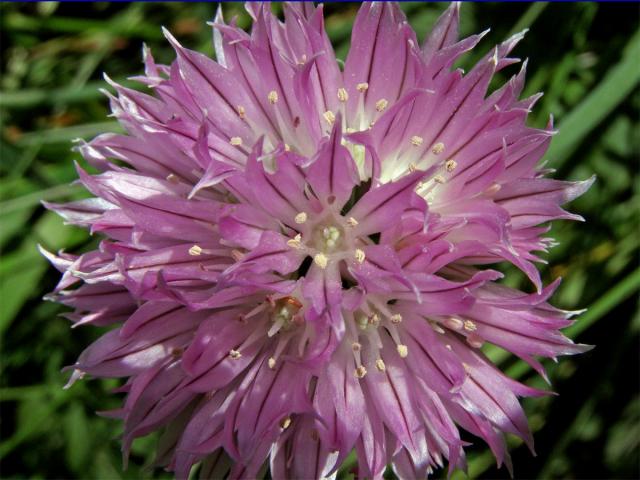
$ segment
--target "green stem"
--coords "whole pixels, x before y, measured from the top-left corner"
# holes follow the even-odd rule
[[[609,70],[605,77],[589,95],[560,122],[560,132],[553,141],[546,155],[551,161],[553,168],[559,168],[570,157],[580,144],[633,90],[640,80],[640,68],[638,68],[638,58],[640,58],[640,30],[631,39],[624,50],[623,56],[619,63]]]
[[[533,2],[529,7],[511,30],[507,36],[508,37],[520,32],[525,29],[530,27],[544,10],[548,6],[549,2]]]

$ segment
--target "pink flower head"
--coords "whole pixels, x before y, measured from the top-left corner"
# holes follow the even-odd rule
[[[460,428],[485,440],[500,463],[510,464],[502,435],[513,433],[532,446],[532,438],[517,397],[544,394],[508,378],[484,356],[480,347],[487,341],[516,354],[545,375],[535,357],[553,357],[585,351],[559,333],[573,314],[546,303],[559,282],[544,288],[534,261],[552,244],[546,223],[555,219],[580,219],[559,206],[583,193],[592,183],[551,180],[537,166],[554,132],[551,123],[540,131],[524,124],[538,95],[521,100],[525,67],[498,90],[486,96],[493,73],[518,61],[507,56],[524,34],[518,34],[494,48],[466,75],[451,65],[480,41],[482,34],[458,40],[459,3],[448,7],[421,48],[397,4],[365,3],[356,17],[349,54],[341,70],[324,29],[322,7],[303,2],[284,5],[284,22],[273,16],[267,5],[249,3],[253,26],[250,35],[218,16],[213,24],[216,61],[183,47],[166,31],[178,57],[170,66],[158,65],[144,49],[145,75],[137,78],[152,90],[148,95],[111,83],[118,95],[110,97],[112,111],[128,134],[103,134],[78,148],[97,175],[79,169],[80,181],[96,197],[63,205],[47,205],[73,224],[85,226],[103,237],[99,249],[79,256],[46,254],[64,275],[51,298],[76,309],[69,316],[75,325],[114,326],[80,355],[71,377],[126,377],[124,406],[112,415],[124,420],[124,454],[136,437],[162,431],[157,462],[185,479],[197,463],[202,477],[256,478],[268,462],[273,478],[331,478],[351,450],[357,451],[359,477],[380,478],[388,463],[401,478],[422,478],[448,461],[451,470],[466,466]],[[498,284],[502,274],[486,265],[508,260],[529,276],[537,291],[530,295]]]

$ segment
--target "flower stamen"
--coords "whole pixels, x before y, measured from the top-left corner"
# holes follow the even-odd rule
[[[383,99],[378,100],[375,105],[376,109],[378,112],[382,112],[386,109],[388,105],[388,101],[386,99],[382,98]]]
[[[432,153],[436,155],[440,154],[444,151],[445,147],[444,143],[440,142],[437,142],[432,148]]]
[[[410,142],[413,146],[418,146],[422,145],[423,141],[423,138],[419,136],[415,135],[411,137]]]
[[[301,238],[301,234],[297,234],[294,238],[287,241],[287,245],[292,248],[297,249],[301,249],[302,247]]]
[[[436,175],[433,177],[433,181],[438,184],[442,184],[446,183],[446,179],[442,176],[440,175]]]
[[[471,347],[476,348],[481,348],[484,344],[484,339],[483,339],[478,335],[474,333],[470,333],[466,338],[467,342]]]
[[[430,326],[431,326],[434,331],[440,334],[444,334],[446,333],[445,331],[437,322],[433,321],[429,321]]]
[[[286,417],[280,421],[280,427],[283,429],[281,430],[285,430],[291,425],[292,421],[290,417]]]
[[[363,314],[361,313],[356,316],[356,322],[358,326],[361,330],[366,330],[369,324],[368,318]]]
[[[325,113],[324,111],[323,117],[330,127],[331,126],[334,124],[335,120],[335,114],[331,111],[326,111]]]
[[[465,320],[464,323],[464,329],[469,332],[472,332],[477,330],[477,326],[476,325],[473,321],[469,320]]]
[[[462,329],[464,325],[463,321],[461,319],[454,317],[448,317],[448,318],[444,320],[444,325],[448,328],[457,331]]]
[[[300,224],[304,224],[307,220],[308,217],[306,212],[301,212],[297,214],[294,219],[295,223]]]
[[[328,264],[328,260],[327,256],[322,253],[319,253],[314,256],[313,260],[315,264],[319,266],[322,270],[326,268]]]
[[[336,247],[337,243],[341,236],[340,230],[334,226],[330,226],[323,228],[322,233],[323,241],[324,239],[325,248],[330,249]]]

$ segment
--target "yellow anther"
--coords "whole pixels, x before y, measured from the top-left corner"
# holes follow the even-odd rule
[[[357,367],[355,371],[355,376],[358,378],[364,378],[364,377],[367,373],[367,371],[365,367],[361,365]]]
[[[501,190],[501,185],[497,183],[493,183],[490,187],[486,189],[485,193],[491,195],[496,193]]]
[[[319,267],[323,269],[327,268],[328,260],[327,256],[322,253],[319,253],[315,255],[313,259],[315,264],[319,266]]]
[[[197,256],[201,255],[202,251],[202,249],[201,247],[197,245],[194,245],[190,247],[188,251],[189,255],[193,256]]]
[[[172,174],[167,175],[166,180],[171,183],[175,183],[173,184],[179,183],[179,179],[178,178],[175,174],[171,173]]]
[[[297,234],[294,238],[287,241],[287,245],[292,248],[296,249],[300,249],[302,245],[301,244],[301,235]]]
[[[351,227],[354,227],[358,225],[358,221],[353,217],[349,217],[347,220],[347,225]]]
[[[291,424],[292,422],[290,417],[286,417],[280,421],[280,427],[284,430],[288,428]]]
[[[446,183],[446,179],[442,176],[441,175],[437,175],[433,177],[434,182],[439,184],[443,184]]]
[[[498,62],[498,51],[496,48],[493,53],[493,54],[489,60],[489,63],[491,63],[495,66],[497,66]]]
[[[273,90],[271,91],[270,91],[267,98],[270,103],[273,104],[277,103],[279,98],[277,91]]]
[[[388,105],[388,102],[385,98],[378,100],[375,105],[376,109],[378,112],[382,112],[386,109]]]
[[[394,324],[398,324],[402,322],[402,317],[401,315],[396,313],[390,316],[390,321]]]
[[[242,141],[241,137],[232,137],[229,143],[234,146],[241,146],[243,142]]]
[[[276,360],[274,357],[270,357],[268,360],[268,367],[273,370],[274,369],[275,369],[276,364]]]
[[[434,331],[441,334],[445,334],[445,330],[436,322],[434,321],[430,321],[429,323]]]
[[[449,172],[453,171],[457,166],[457,162],[455,160],[451,159],[445,162],[445,169]]]
[[[335,115],[334,113],[330,111],[325,111],[327,112],[324,112],[323,116],[325,120],[329,125],[333,125],[333,124],[335,121]]]
[[[397,351],[400,357],[402,358],[406,358],[408,355],[408,348],[406,345],[402,344],[398,344],[397,347]]]
[[[229,351],[229,355],[231,358],[235,360],[240,358],[242,355],[240,351],[232,349],[232,350]]]
[[[246,115],[246,111],[244,107],[240,105],[237,106],[237,110],[238,116],[242,119],[244,119]]]
[[[423,141],[423,138],[419,136],[412,136],[410,139],[410,143],[414,146],[418,146],[422,145]]]
[[[349,96],[347,90],[344,88],[339,88],[337,92],[337,95],[340,102],[345,102],[348,100]]]
[[[432,148],[432,153],[436,155],[437,155],[443,152],[445,148],[445,147],[444,143],[440,142],[437,142]]]
[[[477,330],[477,326],[476,325],[473,321],[469,320],[465,320],[464,323],[464,329],[467,331],[472,332]]]
[[[377,369],[381,372],[385,372],[386,368],[384,361],[380,358],[376,360],[375,364]]]
[[[301,212],[297,214],[294,219],[297,224],[304,224],[307,220],[308,217],[306,212]]]
[[[363,93],[367,91],[369,87],[369,84],[366,82],[361,82],[363,83],[359,83],[356,85],[356,89],[361,93]]]
[[[284,150],[287,152],[291,151],[291,149],[290,145],[289,145],[285,143],[284,146]]]
[[[364,261],[366,257],[365,253],[364,251],[360,249],[356,249],[354,253],[355,260],[359,263],[362,264]]]

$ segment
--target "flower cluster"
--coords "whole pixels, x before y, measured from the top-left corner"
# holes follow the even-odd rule
[[[246,5],[254,23],[250,35],[218,15],[213,24],[216,61],[183,47],[166,31],[178,57],[170,66],[156,64],[149,50],[144,50],[145,76],[135,77],[153,92],[149,95],[112,83],[111,110],[128,134],[103,134],[77,148],[99,174],[91,175],[79,168],[80,181],[95,197],[62,205],[47,205],[71,222],[103,237],[98,250],[79,255],[44,253],[64,275],[51,298],[76,310],[67,315],[75,325],[114,326],[79,356],[70,383],[84,376],[126,378],[124,407],[110,414],[124,420],[124,454],[135,438],[160,430],[157,463],[185,479],[197,463],[201,478],[256,478],[269,463],[272,478],[331,478],[353,448],[357,451],[359,477],[379,478],[389,463],[400,478],[423,478],[447,460],[452,470],[466,466],[460,428],[485,440],[500,463],[510,464],[502,435],[511,433],[533,444],[518,397],[545,394],[506,377],[481,353],[485,341],[514,353],[545,375],[537,359],[584,351],[560,333],[573,316],[546,303],[559,282],[543,287],[535,262],[552,243],[544,223],[556,219],[580,219],[559,206],[585,192],[591,183],[552,180],[537,166],[554,132],[525,126],[527,115],[540,95],[520,100],[526,68],[488,96],[488,85],[496,72],[518,61],[508,56],[523,35],[518,34],[495,47],[466,74],[452,66],[461,55],[475,47],[484,34],[458,39],[459,4],[449,6],[421,47],[397,4],[364,3],[356,17],[349,54],[341,69],[323,26],[322,5],[286,3],[282,22],[263,3]],[[487,266],[506,260],[528,275],[537,292],[529,294],[500,285],[501,273]]]

